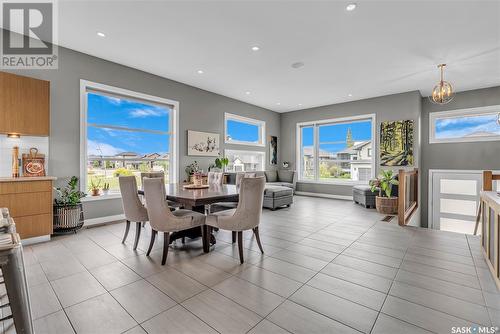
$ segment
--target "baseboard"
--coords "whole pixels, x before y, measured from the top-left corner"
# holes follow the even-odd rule
[[[45,236],[41,236],[23,239],[21,240],[21,244],[24,246],[43,242],[50,241],[51,237],[50,235],[43,235]]]
[[[125,215],[124,214],[120,214],[118,215],[114,215],[102,217],[95,218],[89,219],[85,219],[84,227],[103,224],[106,223],[125,219]]]
[[[328,194],[320,193],[304,192],[300,191],[296,191],[295,194],[297,195],[313,197],[328,198],[332,199],[347,200],[351,201],[353,200],[353,196],[341,195]]]

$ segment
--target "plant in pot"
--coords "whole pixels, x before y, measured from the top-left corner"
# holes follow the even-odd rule
[[[229,159],[225,157],[218,157],[217,159],[216,157],[214,164],[210,165],[209,170],[209,171],[214,169],[215,168],[219,171],[224,171],[225,165],[226,167],[229,163]]]
[[[110,184],[105,182],[104,181],[103,189],[102,187],[103,193],[103,195],[107,195],[109,192],[110,188]]]
[[[56,194],[54,202],[53,219],[54,233],[75,232],[83,226],[84,221],[83,210],[81,202],[81,198],[86,197],[85,193],[78,190],[78,179],[76,176],[72,176],[66,185],[67,186],[55,188]]]
[[[187,178],[187,182],[192,183],[191,181],[192,177],[194,174],[199,172],[200,170],[199,166],[197,162],[198,161],[195,161],[189,165],[185,168],[185,171],[188,177]]]
[[[378,177],[374,180],[370,180],[371,191],[380,193],[376,197],[376,207],[378,212],[382,214],[396,214],[398,209],[398,196],[391,197],[392,191],[392,187],[399,184],[398,180],[396,180],[396,176],[392,170],[382,170]]]
[[[101,185],[101,179],[97,177],[90,178],[89,189],[91,192],[91,196],[99,196],[100,189]]]

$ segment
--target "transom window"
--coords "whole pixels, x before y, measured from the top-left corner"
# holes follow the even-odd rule
[[[253,151],[234,150],[226,149],[225,152],[225,157],[227,157],[229,161],[228,165],[226,167],[226,172],[242,172],[263,171],[265,168],[265,152]]]
[[[490,141],[500,140],[500,106],[490,106],[486,107],[474,108],[430,113],[430,137],[429,139],[430,143],[463,142]]]
[[[82,162],[81,185],[82,191],[88,191],[91,184],[99,184],[102,190],[103,184],[109,184],[109,191],[119,193],[118,176],[135,176],[139,187],[141,186],[141,172],[163,172],[165,176],[165,182],[174,182],[176,171],[176,143],[175,120],[176,102],[108,86],[82,81]]]
[[[265,146],[265,122],[228,113],[225,113],[225,143],[234,144],[239,144],[255,146]]]
[[[347,118],[333,120],[302,123],[297,124],[297,140],[299,179],[304,181],[327,182],[345,182],[353,181],[367,183],[373,177],[374,167],[374,161],[372,157],[374,124],[374,116]]]

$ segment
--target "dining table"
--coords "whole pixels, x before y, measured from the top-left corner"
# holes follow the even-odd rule
[[[221,185],[211,185],[205,188],[193,189],[186,188],[186,184],[176,183],[165,184],[166,201],[167,200],[181,204],[184,208],[205,214],[205,206],[216,203],[225,202],[238,202],[239,198],[239,193],[237,187],[234,185],[225,184]],[[187,237],[192,239],[208,235],[208,227],[204,224],[201,228],[197,227],[172,233],[170,237],[170,242],[177,239]],[[203,251],[208,254],[211,242],[203,242]],[[142,190],[137,191],[140,195],[144,195],[144,191]],[[211,235],[209,240],[215,241],[215,237]]]

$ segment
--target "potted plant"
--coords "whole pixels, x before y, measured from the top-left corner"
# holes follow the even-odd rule
[[[103,191],[103,195],[107,195],[109,193],[110,185],[110,184],[105,182],[102,189]]]
[[[226,167],[229,163],[229,159],[225,157],[218,157],[217,159],[216,157],[214,164],[213,164],[209,167],[209,171],[213,169],[213,168],[217,168],[220,171],[224,171],[225,165]]]
[[[370,181],[371,191],[374,192],[378,192],[379,194],[376,198],[376,208],[379,213],[384,214],[396,214],[398,209],[398,196],[391,197],[393,185],[398,185],[399,183],[394,174],[392,170],[382,170],[377,179]]]
[[[90,179],[89,189],[91,192],[91,196],[99,196],[100,189],[101,185],[101,179],[96,177]]]
[[[61,187],[55,188],[56,194],[54,202],[53,219],[54,233],[69,232],[75,232],[83,226],[84,221],[83,210],[81,200],[86,194],[78,190],[78,178],[73,175],[65,187]]]
[[[191,179],[194,174],[200,171],[199,165],[198,165],[197,161],[195,161],[189,165],[185,168],[185,171],[188,177],[187,178],[187,182],[192,183]]]

